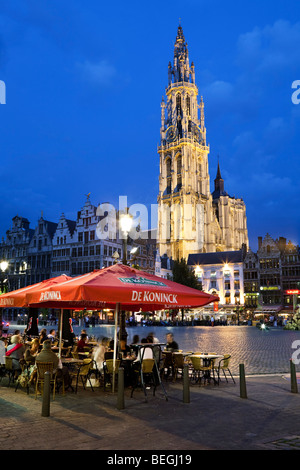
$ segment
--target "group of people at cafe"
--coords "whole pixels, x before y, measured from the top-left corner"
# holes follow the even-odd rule
[[[53,345],[58,343],[58,334],[55,329],[51,329],[48,333],[44,327],[40,332],[38,337],[29,340],[25,332],[23,336],[17,329],[13,335],[7,338],[1,338],[0,343],[0,364],[5,365],[5,357],[11,357],[13,369],[17,378],[22,372],[22,364],[26,363],[26,370],[29,375],[29,382],[35,382],[37,371],[36,362],[52,362],[58,379],[64,380],[66,389],[71,383],[71,379],[68,372],[68,367],[62,365],[61,359]],[[142,359],[153,359],[157,351],[161,352],[161,348],[150,347],[146,347],[147,344],[155,344],[160,342],[151,332],[144,338],[140,339],[138,335],[135,335],[130,345],[124,340],[118,341],[117,346],[116,357],[128,365],[128,363],[133,371],[138,369]],[[77,342],[75,342],[73,348],[78,353],[85,353],[86,357],[90,357],[94,362],[100,374],[103,374],[104,365],[107,358],[112,358],[114,349],[114,340],[107,337],[100,338],[97,342],[91,342],[85,330],[82,330]],[[177,351],[179,347],[172,334],[168,332],[164,346],[164,350]],[[146,346],[141,349],[141,345]],[[159,356],[155,358],[159,361]]]

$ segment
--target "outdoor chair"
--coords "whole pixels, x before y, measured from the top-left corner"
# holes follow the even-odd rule
[[[112,386],[113,372],[113,366],[114,360],[112,359],[106,359],[103,364],[104,380],[104,391],[107,384],[108,385]],[[115,361],[115,378],[117,381],[119,367],[120,367],[121,360],[117,359]]]
[[[132,387],[131,398],[135,389],[139,386],[143,387],[144,393],[147,399],[147,394],[146,389],[151,386],[153,386],[153,396],[155,395],[156,385],[156,380],[154,370],[155,363],[154,359],[143,359],[142,364],[136,371],[135,369],[135,374],[138,374],[137,378],[135,379]]]
[[[171,373],[173,377],[174,373],[174,368],[173,357],[173,353],[170,351],[163,351],[163,356],[165,359],[164,364],[165,372],[165,376],[167,380],[169,376]]]
[[[71,377],[75,377],[76,381],[75,393],[77,393],[79,380],[80,379],[82,383],[84,389],[86,388],[86,384],[88,380],[92,390],[93,391],[94,391],[90,378],[91,373],[93,369],[93,362],[95,362],[91,359],[83,359],[83,364],[78,367],[77,370],[70,370],[70,375]]]
[[[41,387],[41,393],[43,396],[43,390],[45,375],[46,371],[50,373],[50,385],[52,385],[53,389],[53,400],[55,399],[56,379],[56,372],[54,372],[53,367],[53,362],[42,362],[36,361],[37,371],[36,383],[35,394],[35,400],[37,397],[39,384]]]
[[[205,384],[206,381],[210,381],[211,377],[211,371],[214,375],[214,370],[213,361],[209,360],[207,364],[207,360],[200,357],[197,357],[192,355],[190,357],[192,364],[193,367],[191,379],[192,383],[195,383],[200,382],[200,385],[203,378]],[[213,375],[214,382],[216,382],[214,377]]]
[[[235,381],[233,377],[229,368],[230,358],[231,360],[231,355],[229,354],[225,354],[223,359],[220,360],[219,363],[217,371],[218,377],[218,384],[221,379],[220,378],[220,371],[223,371],[227,384],[228,382],[228,381],[225,371],[228,371],[234,383],[235,383]]]
[[[185,365],[184,358],[184,357],[182,353],[173,353],[173,362],[174,376],[174,380],[175,382],[177,378],[177,374],[180,373],[183,378],[184,363]]]

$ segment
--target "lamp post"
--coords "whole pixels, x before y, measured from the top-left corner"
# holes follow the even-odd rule
[[[8,267],[8,262],[6,261],[2,261],[0,264],[0,268],[2,272],[2,276]],[[1,307],[0,309],[0,336],[2,336],[2,313],[3,309]],[[1,275],[1,293],[3,293],[4,287],[4,278],[3,280]]]
[[[122,214],[120,217],[120,226],[122,233],[123,237],[123,264],[127,266],[127,243],[128,235],[132,226],[132,218],[127,212],[126,214]],[[127,337],[128,335],[126,329],[125,311],[123,309],[120,314],[120,319],[119,340],[122,341],[127,341]]]

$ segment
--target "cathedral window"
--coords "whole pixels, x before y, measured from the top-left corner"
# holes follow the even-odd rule
[[[186,99],[186,110],[188,115],[192,114],[190,112],[190,96],[188,95]]]
[[[171,160],[169,157],[166,162],[167,178],[171,177]]]
[[[178,94],[176,96],[176,106],[177,114],[180,114],[181,112],[181,96],[182,95]]]
[[[177,165],[177,174],[181,174],[182,168],[182,157],[180,156],[179,155],[176,161]]]

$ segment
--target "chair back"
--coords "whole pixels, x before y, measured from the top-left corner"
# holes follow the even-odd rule
[[[74,359],[79,359],[79,356],[77,352],[72,351],[71,354]]]
[[[142,372],[145,373],[151,373],[153,369],[155,361],[153,360],[155,359],[143,359],[142,364]]]
[[[104,353],[104,357],[106,361],[112,359],[113,359],[113,351],[107,351]]]
[[[87,375],[89,371],[93,366],[93,360],[91,359],[85,359],[84,358],[83,363],[80,367],[80,375]]]
[[[38,378],[40,379],[44,379],[44,376],[45,372],[50,372],[50,377],[52,380],[53,374],[53,362],[42,362],[36,361],[37,370]]]
[[[13,370],[12,361],[12,357],[6,356],[5,359],[5,366],[6,370]]]
[[[184,358],[182,353],[173,353],[173,357],[174,365],[176,368],[183,368],[184,366]]]
[[[190,355],[190,359],[192,363],[193,368],[196,370],[200,370],[200,369],[202,366],[202,362],[200,357],[197,357],[192,355],[191,357]]]
[[[108,373],[112,374],[113,372],[113,366],[114,360],[112,359],[108,359],[104,362],[106,362],[106,365]],[[115,373],[117,373],[120,366],[120,360],[115,360]]]
[[[231,355],[227,354],[225,354],[223,359],[221,361],[223,369],[224,368],[228,368],[229,366]]]
[[[173,364],[173,353],[170,351],[164,351],[163,354],[164,358],[165,356],[165,361],[164,365],[165,367],[172,366]]]

